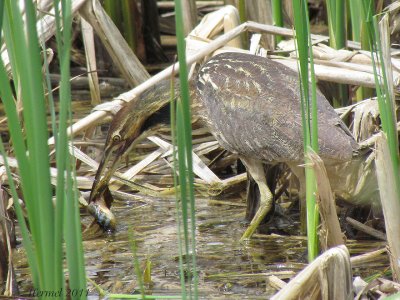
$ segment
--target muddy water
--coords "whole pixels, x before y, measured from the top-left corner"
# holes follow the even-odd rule
[[[269,273],[274,273],[283,278],[288,278],[304,265],[298,263],[292,264],[286,262],[297,261],[302,252],[295,252],[283,246],[285,240],[279,237],[273,238],[268,241],[256,240],[246,246],[238,242],[243,231],[245,225],[242,221],[244,217],[244,207],[232,205],[219,205],[211,204],[206,198],[197,198],[197,259],[199,275],[199,287],[200,295],[205,299],[222,297],[242,299],[254,299],[258,296],[263,298],[274,293],[272,289],[266,290],[266,279]],[[128,230],[133,229],[138,248],[139,261],[143,264],[147,257],[152,263],[152,277],[153,285],[150,291],[156,295],[180,295],[178,260],[177,256],[178,250],[175,203],[173,198],[156,199],[146,198],[146,203],[139,201],[132,201],[128,203],[119,202],[115,204],[114,211],[119,221],[117,230],[114,234],[97,238],[92,241],[85,242],[85,248],[87,252],[87,266],[93,261],[100,262],[99,270],[95,269],[89,273],[97,283],[114,292],[133,293],[137,287],[137,283],[133,265],[133,257],[129,243]],[[304,239],[294,239],[291,243],[291,248],[304,249]],[[242,200],[238,199],[231,203],[242,204]],[[276,261],[282,262],[276,265]]]
[[[275,275],[284,280],[290,278],[305,266],[304,261],[306,246],[306,238],[299,236],[257,235],[250,243],[242,244],[238,242],[245,226],[243,222],[245,208],[241,199],[233,199],[216,204],[206,198],[197,198],[197,260],[199,276],[199,292],[202,299],[265,299],[277,292],[267,284],[269,275]],[[180,286],[177,254],[178,252],[175,203],[173,198],[153,198],[136,196],[131,201],[115,201],[113,209],[118,221],[118,227],[114,233],[86,234],[84,242],[87,276],[109,293],[138,293],[138,284],[133,265],[133,258],[128,231],[132,229],[137,246],[137,257],[142,268],[147,258],[151,263],[152,286],[147,288],[148,294],[159,295],[180,295]],[[17,276],[22,291],[26,293],[30,290],[30,281],[27,272],[26,261],[20,249],[15,252],[14,259],[17,263]],[[375,242],[356,243],[349,241],[349,247],[352,254],[362,253],[383,247],[383,243]],[[386,268],[387,261],[383,258],[362,269],[354,270],[358,273],[373,274]],[[98,291],[89,283],[90,299],[98,299]],[[83,213],[83,223],[89,223],[91,218]]]

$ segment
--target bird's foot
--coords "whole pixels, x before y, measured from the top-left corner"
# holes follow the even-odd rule
[[[245,232],[243,234],[240,240],[240,241],[244,241],[250,239],[251,237],[254,233],[258,226],[258,224],[254,224],[253,221],[247,228]]]
[[[114,215],[110,210],[110,209],[106,207],[102,201],[98,201],[100,202],[93,202],[89,203],[87,209],[89,212],[95,219],[102,228],[106,230],[114,230],[116,226],[116,219]]]
[[[241,241],[242,241],[250,239],[256,230],[267,214],[271,209],[271,201],[261,201],[261,204],[256,214],[248,227],[242,236],[240,240]]]

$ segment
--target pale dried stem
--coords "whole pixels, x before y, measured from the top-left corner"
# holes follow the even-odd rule
[[[93,183],[92,180],[82,176],[76,176],[77,187],[80,189],[89,189],[91,188]],[[56,185],[57,180],[57,176],[58,170],[55,168],[50,168],[50,171],[51,181],[53,185]],[[15,158],[11,157],[6,157],[7,161],[11,168],[19,169],[18,168],[18,162]],[[0,155],[0,164],[4,165],[5,161],[4,157]]]
[[[195,1],[196,7],[199,8],[211,6],[220,6],[224,5],[224,1]],[[157,4],[158,8],[169,9],[173,9],[175,8],[175,4],[174,1],[157,1]]]
[[[189,34],[197,23],[197,12],[196,1],[192,0],[184,0],[180,2],[182,3],[184,30],[185,36]]]
[[[82,33],[85,51],[85,55],[86,59],[88,75],[88,80],[91,96],[91,103],[93,106],[97,105],[101,103],[100,92],[96,61],[94,39],[94,35],[93,28],[87,21],[82,18],[81,23]]]
[[[273,24],[271,1],[248,0],[246,3],[246,12],[249,20],[251,20],[261,24]],[[262,42],[263,46],[270,50],[274,49],[274,35],[262,35]]]
[[[384,216],[387,240],[388,241],[389,253],[394,280],[398,282],[400,279],[400,245],[398,237],[400,236],[400,224],[399,220],[400,210],[400,203],[398,197],[400,187],[396,186],[396,181],[393,175],[398,171],[393,168],[386,136],[383,134],[377,138],[376,145],[376,169],[383,212]]]
[[[349,253],[345,246],[341,245],[325,252],[317,258],[303,270],[294,278],[281,290],[271,298],[276,300],[303,299],[353,299],[352,294],[352,276]]]
[[[324,164],[321,158],[315,152],[309,152],[308,154],[314,170],[318,188],[317,195],[317,199],[319,206],[319,210],[321,218],[321,236],[320,241],[324,250],[328,249],[332,247],[345,244],[343,232],[342,234],[336,210],[335,200]]]
[[[115,64],[117,65],[123,76],[131,86],[135,86],[143,82],[150,77],[150,76],[144,67],[140,62],[115,25],[97,0],[88,0],[85,5],[81,8],[80,13],[83,18],[91,25],[100,38]]]
[[[355,268],[362,267],[371,262],[375,262],[381,255],[387,252],[386,248],[384,248],[382,249],[376,250],[371,252],[365,253],[361,255],[355,256],[350,258],[352,268]]]

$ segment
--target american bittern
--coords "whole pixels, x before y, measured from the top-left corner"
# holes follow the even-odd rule
[[[202,66],[191,86],[192,102],[200,102],[203,117],[211,132],[223,148],[238,154],[250,175],[256,182],[261,193],[260,206],[242,238],[249,238],[253,233],[271,208],[273,196],[267,185],[263,167],[264,163],[274,164],[284,162],[294,169],[304,161],[300,100],[300,93],[297,73],[282,65],[266,58],[240,53],[223,53],[212,58]],[[164,84],[144,94],[134,103],[130,103],[117,114],[110,128],[103,157],[93,185],[90,201],[90,210],[100,223],[108,226],[111,214],[108,209],[112,203],[104,203],[103,198],[108,198],[107,184],[120,157],[141,133],[158,123],[169,121],[156,116],[161,116],[160,110],[165,110],[168,106],[169,96],[165,97],[165,90],[169,86]],[[320,155],[325,162],[329,164],[350,160],[358,146],[348,129],[322,94],[317,92],[319,141]],[[102,179],[100,179],[107,161],[114,150],[118,156]],[[301,176],[297,168],[296,175]]]

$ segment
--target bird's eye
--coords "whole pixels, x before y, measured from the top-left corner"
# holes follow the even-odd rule
[[[112,139],[114,143],[115,142],[116,143],[120,141],[121,140],[121,136],[119,134],[115,134],[117,135],[114,135]]]

